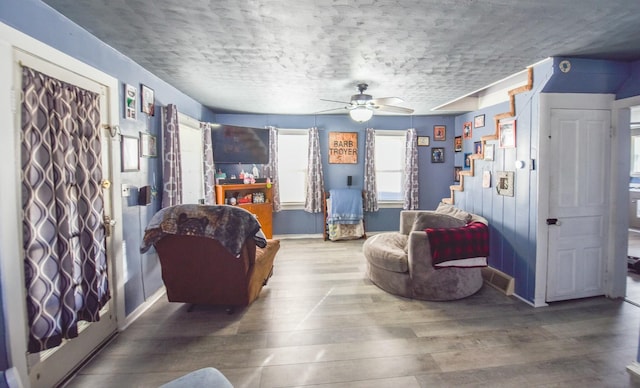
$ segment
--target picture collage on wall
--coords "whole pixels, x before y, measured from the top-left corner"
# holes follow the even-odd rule
[[[125,118],[129,120],[136,120],[137,116],[136,117],[137,111],[136,109],[137,105],[137,89],[133,86],[128,84],[124,84],[124,106]]]
[[[150,117],[155,115],[155,101],[154,90],[143,84],[140,84],[140,93],[135,86],[125,83],[123,85],[123,92],[124,118],[128,120],[137,120],[137,115],[138,97],[140,94],[140,111],[146,114]]]

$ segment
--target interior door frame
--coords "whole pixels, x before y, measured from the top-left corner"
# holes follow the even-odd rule
[[[611,184],[615,191],[615,196],[611,198],[614,206],[614,221],[618,224],[613,231],[612,251],[617,259],[609,269],[615,274],[616,279],[612,293],[613,297],[626,297],[626,290],[628,245],[629,205],[629,180],[631,165],[631,151],[629,146],[631,137],[631,107],[640,106],[640,95],[614,101],[612,105],[612,124],[618,136],[615,142],[614,152],[618,154],[617,164],[612,174],[614,180]]]
[[[15,274],[24,274],[21,250],[21,229],[15,225],[21,225],[20,164],[20,148],[19,143],[20,123],[14,119],[15,98],[19,98],[20,90],[14,84],[13,76],[15,71],[14,50],[19,50],[54,63],[61,67],[94,80],[110,89],[107,122],[114,127],[119,124],[119,110],[120,92],[119,83],[117,79],[0,22],[0,126],[14,129],[3,134],[3,140],[0,144],[0,152],[4,155],[7,162],[0,171],[0,177],[5,183],[0,190],[0,212],[3,216],[0,220],[0,245],[2,249],[0,260],[0,285],[3,289],[5,311],[4,314],[9,361],[10,365],[15,368],[21,381],[26,385],[29,380],[27,361],[27,340],[28,336],[25,301],[21,298],[11,297],[17,289],[24,289],[24,278]],[[120,168],[119,164],[120,154],[119,140],[117,136],[112,139],[110,160],[112,215],[116,220],[111,240],[107,239],[107,248],[111,253],[111,273],[110,284],[118,329],[125,322],[123,264],[122,243],[123,239],[121,219],[122,211],[122,199],[116,188],[121,186]]]
[[[625,153],[620,146],[620,140],[623,136],[616,130],[617,114],[614,108],[614,94],[607,94],[545,93],[541,93],[539,103],[540,126],[538,141],[538,180],[538,209],[536,233],[537,237],[536,248],[536,277],[534,299],[534,307],[547,306],[546,297],[548,261],[548,226],[545,221],[549,216],[549,190],[541,189],[550,187],[550,171],[552,167],[549,164],[551,149],[550,145],[551,109],[558,109],[611,110],[611,131],[609,181],[609,195],[608,222],[609,230],[608,239],[605,243],[605,262],[604,287],[606,296],[613,298],[623,297],[626,289],[626,283],[624,277],[626,273],[626,260],[620,260],[620,234],[627,236],[626,224],[620,224],[620,207],[625,208],[624,213],[629,212],[626,208],[628,200],[620,201],[621,189],[619,182],[623,160],[626,160],[627,169],[626,178],[628,183],[629,148],[627,143]],[[625,220],[628,224],[628,213]]]

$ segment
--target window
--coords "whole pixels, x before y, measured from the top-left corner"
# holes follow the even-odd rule
[[[203,135],[199,121],[180,113],[179,112],[180,152],[182,171],[182,203],[187,204],[198,204],[204,197],[204,172],[203,159],[204,161]]]
[[[640,134],[633,134],[634,130],[632,128],[631,145],[631,176],[638,177],[640,176]]]
[[[279,188],[280,200],[283,205],[292,204],[304,204],[305,200],[306,183],[308,163],[308,131],[295,129],[280,129],[278,132],[278,162]]]
[[[405,131],[387,131],[375,130],[375,156],[376,178],[377,192],[379,201],[388,202],[403,202],[403,193],[402,193],[404,174],[403,174],[405,154]]]

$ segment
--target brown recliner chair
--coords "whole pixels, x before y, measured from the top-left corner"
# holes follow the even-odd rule
[[[163,209],[154,216],[146,230],[142,249],[154,245],[161,263],[162,277],[166,287],[168,300],[172,302],[232,306],[247,306],[255,300],[272,274],[274,259],[280,245],[279,240],[265,240],[262,236],[259,224],[252,214],[240,208],[231,206],[179,205],[171,208]],[[265,246],[260,248],[257,244]]]

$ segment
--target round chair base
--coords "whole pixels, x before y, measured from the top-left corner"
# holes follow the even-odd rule
[[[430,264],[420,265],[420,270],[413,274],[408,270],[409,266],[401,261],[408,260],[405,248],[400,246],[402,239],[397,236],[397,232],[377,234],[366,241],[363,246],[363,250],[367,263],[367,277],[380,288],[390,293],[409,298],[433,301],[445,301],[461,299],[472,295],[479,291],[483,284],[481,268],[458,268],[454,267],[435,269]],[[400,270],[407,267],[406,271]],[[399,246],[389,246],[395,244]]]

